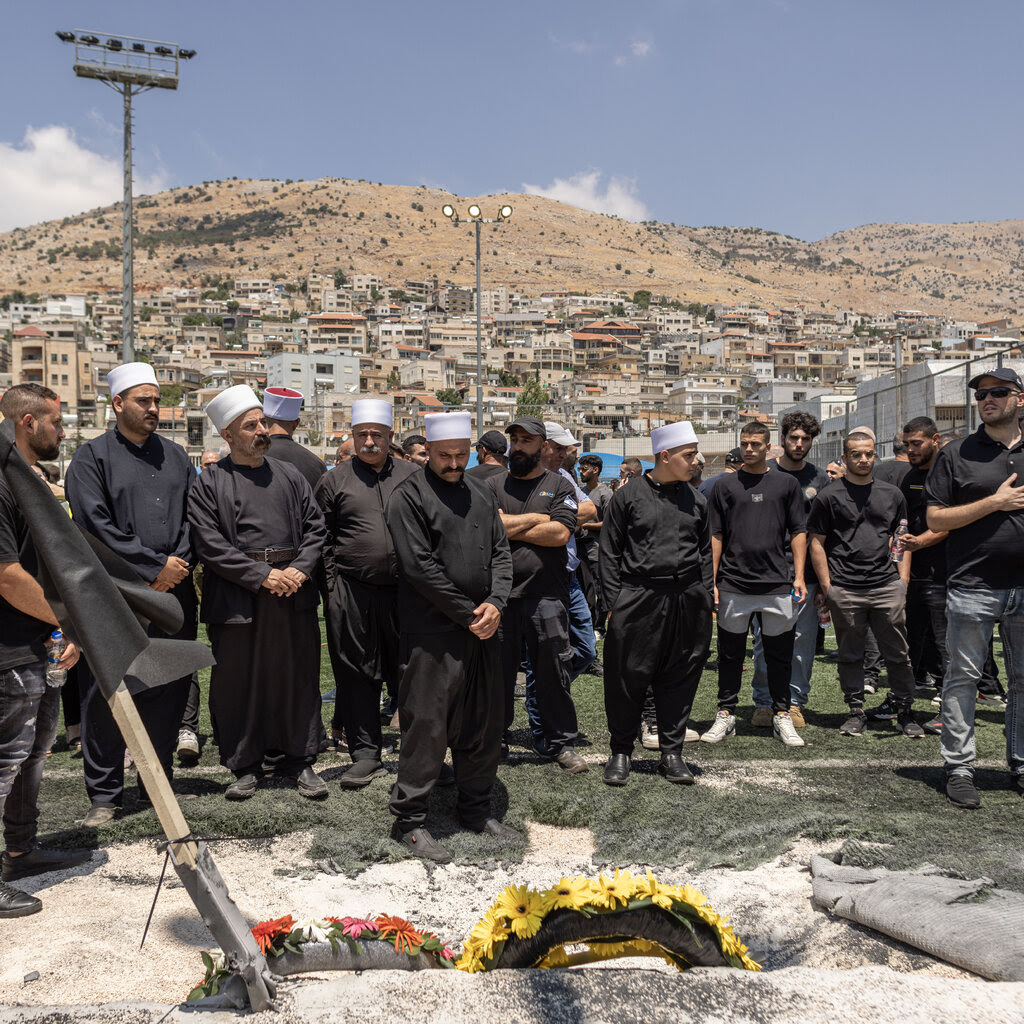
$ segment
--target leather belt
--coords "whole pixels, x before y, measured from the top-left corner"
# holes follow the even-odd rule
[[[273,564],[288,561],[294,558],[296,551],[294,548],[269,548],[247,551],[244,553],[254,560],[269,564]]]

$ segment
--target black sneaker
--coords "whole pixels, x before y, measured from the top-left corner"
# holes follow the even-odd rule
[[[341,776],[340,787],[348,789],[357,789],[367,786],[374,780],[388,774],[386,768],[376,759],[362,759],[354,762],[352,766]]]
[[[852,708],[847,718],[840,727],[839,731],[840,735],[853,736],[858,736],[862,735],[866,724],[866,716],[864,711],[860,708]]]
[[[451,855],[449,851],[434,839],[425,828],[415,828],[409,831],[402,831],[396,823],[392,833],[393,837],[417,856],[426,859],[442,864],[451,862]]]
[[[35,875],[77,867],[89,861],[92,856],[91,851],[85,850],[64,851],[37,846],[32,850],[15,857],[5,852],[0,860],[0,876],[4,882],[8,882]]]
[[[0,882],[0,919],[12,918],[26,916],[42,911],[42,902],[36,897]]]
[[[889,721],[898,719],[898,711],[894,701],[892,699],[891,695],[887,695],[881,704],[874,708],[865,710],[866,719],[873,721]]]
[[[955,774],[948,777],[946,785],[946,791],[949,801],[955,806],[965,809],[976,809],[981,807],[981,797],[974,784],[973,777],[969,775]]]
[[[920,724],[915,721],[913,714],[912,708],[907,707],[900,710],[897,720],[898,726],[905,737],[912,738],[923,738],[925,734],[924,730]]]

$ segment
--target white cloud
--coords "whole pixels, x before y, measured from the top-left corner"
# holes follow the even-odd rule
[[[122,160],[93,152],[81,145],[71,130],[64,126],[51,125],[40,128],[28,127],[19,146],[0,141],[0,230],[29,225],[50,219],[77,214],[90,209],[119,201],[122,194]],[[134,177],[134,194],[152,193],[166,187],[166,175],[160,171],[151,176]]]
[[[637,194],[635,179],[612,176],[602,191],[602,171],[590,170],[565,179],[557,178],[547,187],[522,183],[524,192],[557,200],[590,211],[618,216],[626,220],[637,221],[648,219],[648,210]]]
[[[631,44],[630,48],[633,56],[641,59],[646,57],[650,52],[653,44],[649,41],[636,41]]]

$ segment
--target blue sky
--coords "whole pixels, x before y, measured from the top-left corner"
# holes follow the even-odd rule
[[[114,201],[120,197],[121,112],[119,98],[101,83],[74,78],[71,49],[52,34],[61,27],[163,39],[198,50],[175,93],[156,90],[136,100],[136,193],[230,176],[310,179],[326,175],[442,187],[460,195],[533,191],[632,219],[764,227],[810,240],[868,222],[997,220],[1024,217],[1020,170],[1024,153],[1024,5],[1017,0],[847,2],[843,0],[523,0],[515,5],[457,2],[327,2],[81,0],[75,1],[8,5],[0,92],[0,230]]]

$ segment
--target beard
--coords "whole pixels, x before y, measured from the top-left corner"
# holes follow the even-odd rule
[[[40,439],[32,438],[29,443],[30,448],[36,456],[38,460],[47,461],[58,458],[60,450],[60,440],[48,441],[44,441]]]
[[[539,465],[541,458],[541,451],[539,450],[531,455],[531,454],[521,451],[516,451],[510,454],[509,459],[509,471],[513,476],[520,477],[526,476]]]

